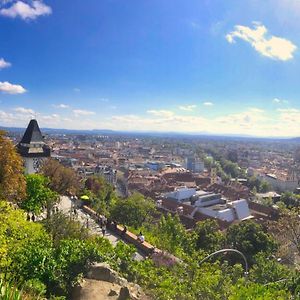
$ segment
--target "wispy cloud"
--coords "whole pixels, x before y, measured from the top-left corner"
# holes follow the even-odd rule
[[[171,111],[167,110],[148,110],[147,113],[151,114],[157,117],[163,117],[167,118],[172,116],[175,114]]]
[[[235,26],[233,31],[226,35],[226,38],[229,43],[234,43],[236,39],[241,39],[247,42],[258,52],[264,56],[272,59],[286,61],[292,59],[293,55],[297,48],[297,46],[287,39],[268,34],[268,29],[263,25],[257,22],[253,22],[254,27],[252,28],[246,26],[238,25]]]
[[[70,107],[70,106],[65,104],[61,104],[55,105],[54,103],[53,107],[61,109],[66,109]]]
[[[196,105],[182,105],[184,106],[179,106],[179,109],[185,111],[192,111],[198,106]]]
[[[91,111],[76,109],[74,110],[73,111],[74,115],[78,117],[79,116],[86,116],[93,115],[96,113],[92,111]]]
[[[18,107],[14,109],[14,111],[24,114],[29,114],[34,115],[35,113],[35,111],[33,109],[21,107]]]
[[[11,65],[11,63],[6,61],[2,58],[0,58],[0,70],[6,68],[10,67]]]
[[[287,104],[290,102],[287,100],[276,98],[274,98],[273,101],[273,103],[280,104]]]
[[[12,84],[6,81],[4,82],[0,82],[0,90],[2,93],[13,94],[22,94],[26,92],[26,89],[24,88],[20,85]]]
[[[213,106],[213,103],[209,101],[205,102],[203,102],[203,105],[206,106]]]
[[[33,0],[30,4],[23,1],[11,1],[14,2],[11,6],[4,8],[0,9],[0,14],[7,17],[14,18],[19,17],[24,20],[31,20],[35,19],[40,16],[52,14],[52,10],[51,7],[43,3],[43,1],[39,0]]]

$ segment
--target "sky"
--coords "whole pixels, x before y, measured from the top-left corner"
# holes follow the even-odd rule
[[[72,0],[0,0],[0,125],[5,126],[25,127],[31,118],[37,118],[41,127],[76,129],[106,129],[130,131],[153,131],[266,136],[300,136],[300,0],[152,0]]]

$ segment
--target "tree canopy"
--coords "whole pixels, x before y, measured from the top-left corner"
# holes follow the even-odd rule
[[[23,163],[22,159],[16,151],[14,146],[10,140],[6,137],[4,132],[0,130],[0,199],[5,199],[16,202],[21,200],[25,198],[26,192],[26,186],[25,179],[23,173]]]
[[[111,219],[115,220],[119,223],[124,224],[131,226],[138,227],[142,225],[145,221],[151,217],[155,210],[155,206],[154,202],[150,199],[145,198],[144,196],[138,193],[135,193],[126,199],[118,199],[112,207],[110,211]]]

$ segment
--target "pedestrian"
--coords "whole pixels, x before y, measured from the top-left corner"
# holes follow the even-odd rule
[[[86,222],[86,228],[89,228],[89,219],[87,217]]]
[[[143,243],[145,240],[145,238],[141,231],[140,232],[137,238],[139,242]]]
[[[121,235],[123,237],[124,237],[127,231],[127,229],[126,225],[124,225]]]
[[[105,236],[106,230],[106,226],[104,225],[102,226],[102,230],[103,238]]]

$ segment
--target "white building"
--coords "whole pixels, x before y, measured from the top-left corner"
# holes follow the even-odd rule
[[[201,213],[211,217],[225,221],[230,222],[237,220],[240,220],[238,221],[249,219],[254,217],[251,214],[248,205],[247,201],[244,199],[239,199],[241,200],[232,201],[227,203],[223,205],[217,205],[209,207],[199,207],[198,206],[197,211],[201,212]]]

